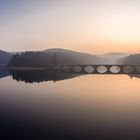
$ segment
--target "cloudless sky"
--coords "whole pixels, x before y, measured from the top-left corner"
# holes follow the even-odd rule
[[[0,49],[9,51],[32,50],[42,50],[50,48],[63,48],[67,49],[80,51],[85,52],[97,53],[116,52],[140,52],[140,0],[0,0]]]

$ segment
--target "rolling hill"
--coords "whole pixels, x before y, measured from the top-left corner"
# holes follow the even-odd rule
[[[10,62],[9,61],[9,66],[29,67],[31,66],[34,67],[44,67],[50,65],[80,65],[84,64],[88,65],[93,64],[104,64],[108,62],[108,61],[99,57],[95,55],[91,55],[91,54],[77,52],[63,49],[50,49],[46,50],[37,52],[26,52],[18,54],[13,55],[13,56]]]
[[[12,54],[4,51],[0,50],[0,65],[8,64],[10,59],[12,56]]]

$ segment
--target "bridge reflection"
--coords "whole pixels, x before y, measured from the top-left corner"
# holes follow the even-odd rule
[[[63,66],[62,69],[63,72],[70,73],[86,74],[140,74],[140,65],[66,65],[68,66]]]
[[[6,69],[0,69],[0,78],[7,77],[5,76],[11,75],[13,78],[14,79],[18,81],[24,81],[28,83],[48,81],[57,81],[69,79],[79,76],[90,74],[125,74],[131,77],[131,78],[134,77],[140,78],[140,65],[53,65],[43,68],[35,68],[31,67],[25,68],[27,67],[21,68],[23,67],[17,67]]]

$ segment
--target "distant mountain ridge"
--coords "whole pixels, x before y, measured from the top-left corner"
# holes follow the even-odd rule
[[[136,54],[132,56],[134,57],[129,57],[132,55],[125,53],[121,53],[117,52],[117,53],[114,52],[101,55],[97,55],[80,52],[78,52],[70,50],[58,48],[54,48],[52,49],[48,49],[41,51],[29,51],[16,53],[11,53],[4,51],[0,50],[0,65],[4,64],[8,64],[11,66],[44,66],[54,64],[62,65],[69,64],[78,65],[83,64],[88,65],[101,64],[122,64],[127,63],[127,64],[131,63],[136,64],[134,63],[139,63],[140,58],[140,54]]]
[[[114,53],[109,53],[101,55],[99,56],[103,59],[108,59],[108,64],[119,64],[120,61],[118,61],[124,58],[130,54],[124,53],[118,53],[112,52]]]
[[[94,59],[98,61],[95,62],[91,59],[93,61],[87,63],[86,61],[86,64],[90,63],[88,64],[112,64],[112,62],[109,57],[103,57],[100,55],[91,54],[82,52],[78,52],[70,50],[63,49],[59,48],[54,48],[52,49],[43,50],[46,52],[53,53],[61,54],[62,53],[66,53],[67,55],[68,52],[72,55],[79,53],[80,53],[82,57],[83,54],[83,58],[84,56],[87,61],[89,58],[89,62],[90,60],[90,58],[95,57],[97,57]]]
[[[5,51],[0,50],[0,64],[4,65],[2,64],[8,64],[10,59],[11,59],[12,55],[12,54]]]
[[[10,61],[9,65],[12,66],[25,66],[29,67],[30,66],[39,67],[43,67],[54,64],[61,65],[72,65],[89,64],[99,64],[103,63],[102,59],[94,55],[83,53],[73,51],[69,50],[61,49],[49,49],[47,50],[35,52],[31,52],[31,51],[18,54],[13,55],[12,59]]]
[[[115,52],[109,52],[111,53],[102,54],[105,55],[127,55],[128,53]]]
[[[133,54],[135,55],[130,55],[122,59],[121,58],[121,63],[125,65],[140,65],[140,54]]]

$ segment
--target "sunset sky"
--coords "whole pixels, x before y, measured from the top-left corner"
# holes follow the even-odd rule
[[[0,49],[8,51],[35,50],[42,50],[50,48],[62,48],[79,51],[85,52],[96,53],[119,52],[140,53],[140,0],[0,0]]]

